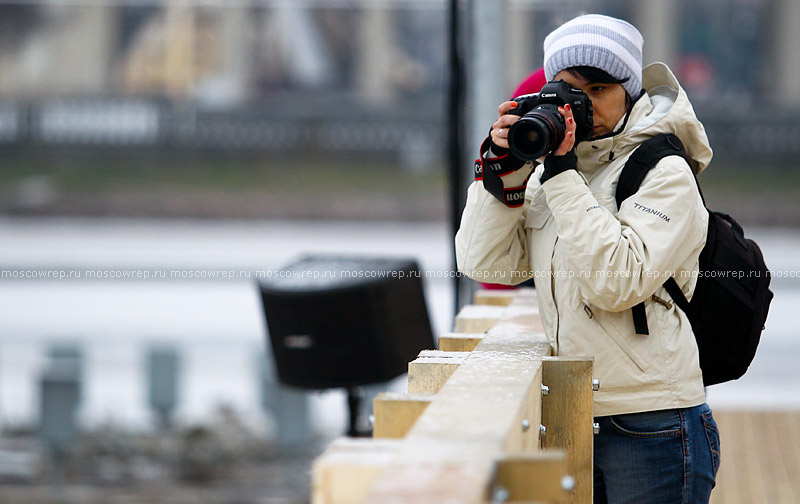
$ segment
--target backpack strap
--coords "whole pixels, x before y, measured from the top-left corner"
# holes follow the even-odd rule
[[[686,152],[679,138],[671,133],[662,133],[643,142],[631,155],[625,164],[618,180],[615,196],[618,211],[623,201],[637,192],[645,176],[662,158],[673,155],[678,155],[689,161]],[[643,335],[649,334],[644,303],[639,303],[632,308],[633,319],[636,333]],[[678,287],[673,278],[667,280],[672,283]],[[678,300],[673,296],[679,306]],[[678,292],[682,294],[679,287]]]
[[[618,210],[623,201],[637,192],[645,176],[662,158],[673,155],[678,155],[689,161],[684,146],[678,137],[671,133],[662,133],[643,142],[632,154],[626,162],[618,181],[615,196]]]
[[[670,277],[663,285],[677,306],[688,315],[689,313],[689,303],[682,291],[678,285],[674,278]]]

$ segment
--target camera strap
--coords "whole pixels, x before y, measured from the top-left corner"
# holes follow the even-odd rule
[[[506,175],[515,172],[525,165],[525,162],[512,156],[507,152],[497,157],[489,157],[490,148],[499,149],[491,143],[491,138],[486,138],[481,147],[481,157],[475,160],[474,169],[474,177],[476,181],[482,181],[485,189],[498,200],[510,208],[520,207],[524,202],[525,192],[530,173],[525,179],[522,185],[506,188],[502,179]]]

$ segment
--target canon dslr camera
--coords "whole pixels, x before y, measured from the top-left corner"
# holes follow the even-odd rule
[[[566,131],[565,121],[557,108],[570,103],[576,125],[576,142],[590,139],[593,131],[593,110],[591,101],[583,91],[573,88],[563,80],[546,83],[539,93],[523,95],[513,99],[520,105],[507,113],[521,116],[522,117],[509,128],[508,141],[511,153],[519,159],[527,161],[535,160],[555,150],[563,141]]]

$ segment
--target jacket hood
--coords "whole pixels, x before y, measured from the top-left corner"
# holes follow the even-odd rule
[[[578,144],[578,149],[587,151],[592,150],[597,154],[612,150],[618,154],[631,152],[645,140],[661,133],[672,133],[678,136],[684,145],[691,160],[690,164],[695,174],[701,173],[709,164],[713,154],[704,127],[697,117],[687,95],[670,69],[664,63],[654,63],[643,69],[643,86],[646,92],[637,100],[629,114],[620,121],[617,131],[622,127],[622,131],[611,136]]]

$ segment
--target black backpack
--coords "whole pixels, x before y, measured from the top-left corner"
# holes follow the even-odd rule
[[[737,379],[745,373],[754,357],[767,316],[773,293],[769,290],[770,274],[758,245],[752,240],[745,238],[742,227],[729,215],[707,209],[709,214],[707,241],[699,257],[699,275],[691,303],[686,299],[674,278],[669,278],[663,285],[674,301],[687,315],[697,341],[704,382],[706,386]],[[624,166],[616,190],[616,200],[618,209],[624,200],[636,192],[648,171],[662,158],[671,155],[679,155],[689,160],[685,150],[678,137],[672,134],[661,134],[646,141],[636,149]],[[632,307],[636,334],[648,334],[644,303]]]

